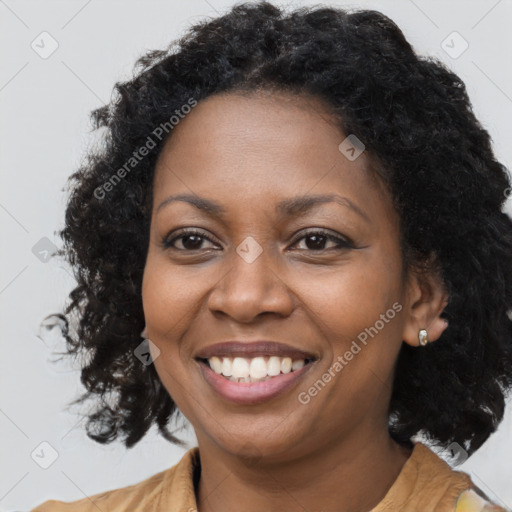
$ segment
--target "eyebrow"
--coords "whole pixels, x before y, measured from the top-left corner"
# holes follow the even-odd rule
[[[309,195],[299,196],[281,201],[275,207],[276,212],[284,216],[303,215],[317,206],[323,204],[333,202],[351,209],[368,222],[371,222],[367,215],[352,201],[346,197],[341,196],[337,194],[318,194],[316,195]],[[212,200],[189,194],[180,194],[171,196],[163,200],[157,208],[156,214],[164,207],[177,201],[185,202],[210,215],[220,217],[226,213],[226,209],[220,204]]]

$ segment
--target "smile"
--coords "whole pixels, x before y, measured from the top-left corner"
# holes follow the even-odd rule
[[[267,356],[261,356],[252,358],[236,357],[219,357],[213,356],[206,360],[213,371],[233,382],[244,383],[265,381],[282,374],[286,374],[298,370],[310,361],[309,359],[297,359],[293,360],[289,357]]]
[[[288,390],[304,377],[313,365],[313,359],[292,359],[288,357],[262,356],[251,358],[234,357],[236,358],[214,356],[207,359],[201,359],[197,360],[202,375],[205,380],[222,398],[239,405],[248,405],[261,403],[272,399]]]

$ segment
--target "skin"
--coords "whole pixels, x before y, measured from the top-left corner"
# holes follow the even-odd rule
[[[369,161],[365,152],[351,162],[337,148],[346,136],[335,123],[326,104],[316,97],[273,92],[247,94],[233,93],[212,96],[202,101],[175,127],[156,165],[150,240],[142,289],[147,335],[161,352],[154,363],[162,383],[193,426],[198,440],[202,471],[196,495],[199,512],[244,510],[248,512],[265,510],[352,511],[370,510],[382,500],[410,455],[410,450],[395,443],[387,434],[388,408],[395,364],[402,342],[418,347],[418,329],[427,328],[431,343],[439,337],[446,326],[440,315],[448,297],[437,275],[403,277],[398,218],[384,184],[368,169]],[[313,353],[319,358],[306,376],[291,390],[259,405],[235,405],[221,398],[203,378],[193,357],[202,347],[230,339],[247,340],[264,339],[280,341]],[[308,404],[301,404],[297,397],[324,375],[364,329],[374,325],[396,301],[403,307]],[[363,214],[335,202],[325,203],[301,215],[283,216],[274,211],[276,202],[301,195],[334,193],[347,197]],[[212,216],[180,200],[157,209],[167,196],[184,193],[220,202],[226,211],[221,217]],[[208,238],[174,240],[174,249],[161,247],[163,239],[185,227],[196,227]],[[235,250],[250,235],[262,247],[262,253],[249,264]],[[311,239],[314,228],[324,228],[341,239],[348,237],[355,246],[339,247],[337,241]]]

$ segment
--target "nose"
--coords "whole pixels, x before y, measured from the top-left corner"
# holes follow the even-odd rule
[[[214,313],[222,313],[241,323],[249,323],[254,321],[257,316],[266,313],[274,313],[283,317],[289,316],[293,309],[292,294],[279,271],[275,258],[270,252],[265,250],[253,261],[244,258],[235,251],[233,252],[231,268],[227,271],[222,279],[218,282],[208,298],[208,308]]]

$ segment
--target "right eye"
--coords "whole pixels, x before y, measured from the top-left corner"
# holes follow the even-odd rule
[[[204,240],[208,240],[209,242],[214,243],[211,239],[202,232],[196,229],[188,228],[180,230],[180,231],[172,236],[172,238],[168,236],[162,242],[162,246],[166,249],[173,249],[181,251],[186,251],[201,250],[201,246]],[[182,248],[176,247],[175,242],[181,239]]]

